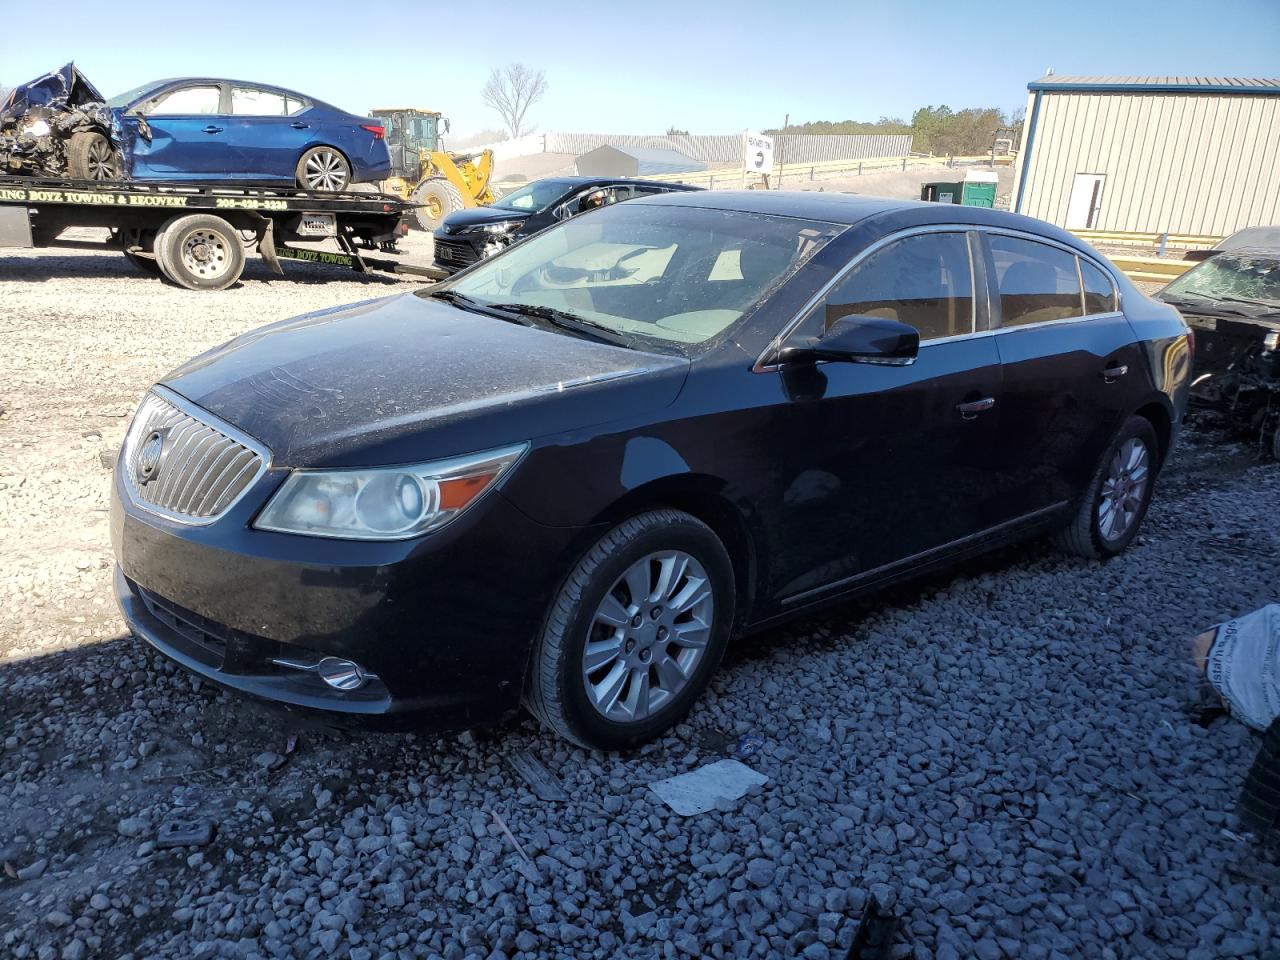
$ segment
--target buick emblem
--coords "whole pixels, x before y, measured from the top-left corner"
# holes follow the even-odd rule
[[[161,461],[164,445],[164,436],[158,432],[153,432],[145,440],[137,456],[136,467],[137,482],[141,485],[147,484],[157,476]]]

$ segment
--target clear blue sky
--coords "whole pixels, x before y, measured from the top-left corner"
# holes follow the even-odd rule
[[[988,4],[975,0],[827,0],[715,3],[498,2],[490,4],[307,0],[304,4],[229,0],[206,3],[129,1],[115,5],[69,0],[0,0],[0,83],[12,86],[73,59],[107,97],[154,78],[200,74],[277,83],[361,113],[372,106],[412,105],[441,110],[452,119],[455,135],[500,126],[479,95],[491,67],[518,60],[545,71],[550,90],[529,116],[541,129],[635,133],[660,132],[671,125],[707,134],[780,125],[786,113],[794,120],[906,118],[922,104],[1015,108],[1025,103],[1027,83],[1051,66],[1060,74],[1280,76],[1280,0],[1000,0]]]

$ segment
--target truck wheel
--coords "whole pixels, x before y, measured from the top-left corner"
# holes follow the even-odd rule
[[[417,224],[424,231],[433,232],[451,212],[463,209],[465,205],[461,194],[453,184],[443,177],[432,177],[423,181],[414,191],[412,201],[421,205],[414,210],[414,217]]]
[[[1136,536],[1151,500],[1160,454],[1155,432],[1150,422],[1140,416],[1131,416],[1123,425],[1098,463],[1070,525],[1056,535],[1056,544],[1065,551],[1093,559],[1105,559],[1121,553]]]
[[[734,618],[735,596],[732,563],[720,539],[705,525],[687,513],[664,509],[638,515],[614,527],[579,561],[559,589],[534,649],[524,696],[525,705],[544,725],[568,740],[590,748],[612,750],[628,748],[658,736],[682,718],[707,686],[722,657]]]
[[[122,179],[122,171],[119,154],[109,140],[101,133],[89,131],[83,131],[72,134],[67,144],[68,171],[73,178],[103,181],[113,181]]]
[[[241,276],[245,261],[244,247],[237,231],[225,220],[209,214],[193,214],[174,217],[159,230],[155,243],[158,266],[162,274],[177,285],[194,290],[217,290],[227,288]]]
[[[334,148],[325,146],[311,148],[304,152],[297,165],[295,172],[296,182],[300,189],[313,191],[342,192],[351,182],[351,165],[340,151]]]

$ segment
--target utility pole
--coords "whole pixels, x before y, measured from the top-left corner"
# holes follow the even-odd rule
[[[781,191],[782,171],[782,144],[785,133],[789,125],[789,112],[784,117],[784,125],[778,136],[777,149],[775,152],[776,180],[778,190]]]

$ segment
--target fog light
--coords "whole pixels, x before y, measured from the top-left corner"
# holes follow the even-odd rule
[[[367,680],[367,676],[357,664],[348,660],[332,657],[326,657],[320,661],[316,668],[318,674],[327,684],[336,689],[346,691],[357,689],[365,684]]]

